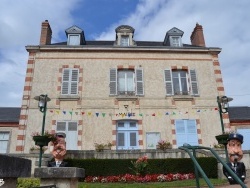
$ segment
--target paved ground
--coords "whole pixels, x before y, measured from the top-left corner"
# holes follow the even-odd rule
[[[239,185],[233,185],[227,184],[229,185],[220,186],[216,186],[214,187],[223,188],[240,188],[243,186]],[[246,187],[250,188],[250,177],[249,177],[245,180],[244,184],[245,182]]]

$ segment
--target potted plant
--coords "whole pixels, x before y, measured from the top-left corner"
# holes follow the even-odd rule
[[[228,141],[227,139],[228,139],[229,134],[234,133],[234,131],[227,131],[219,135],[215,136],[215,137],[218,142],[218,144],[221,144],[226,145]]]
[[[166,140],[167,141],[163,140],[159,140],[157,145],[156,148],[164,151],[167,149],[171,149],[172,147],[171,143]]]
[[[97,143],[93,144],[95,145],[95,150],[99,152],[105,150],[111,150],[111,147],[114,145],[110,142],[106,143],[108,144],[101,143],[99,144]]]
[[[35,145],[40,146],[40,147],[47,146],[50,141],[55,141],[56,139],[56,138],[55,134],[51,133],[50,133],[47,131],[45,131],[44,135],[41,135],[41,134],[37,132],[33,132],[32,135],[34,142],[35,140]]]

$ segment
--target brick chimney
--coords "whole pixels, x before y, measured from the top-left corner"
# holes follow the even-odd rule
[[[41,29],[40,44],[41,45],[47,45],[51,44],[52,32],[50,25],[48,21],[49,20],[44,20],[46,21],[42,22]]]
[[[190,38],[191,39],[191,43],[192,45],[201,46],[205,47],[205,42],[203,33],[203,29],[202,26],[197,23],[196,26],[193,31]]]

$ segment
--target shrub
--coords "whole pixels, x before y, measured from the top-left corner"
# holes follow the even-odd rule
[[[36,187],[40,186],[40,179],[36,178],[18,178],[17,183],[17,188],[29,188]]]

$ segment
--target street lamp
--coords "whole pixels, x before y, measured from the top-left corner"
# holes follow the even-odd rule
[[[45,95],[43,94],[39,96],[35,96],[34,99],[38,101],[38,106],[40,110],[43,114],[42,129],[41,135],[43,136],[44,134],[45,122],[47,107],[47,102],[51,100],[47,95],[47,94]],[[39,161],[39,167],[41,167],[42,151],[42,147],[44,146],[40,145]]]
[[[222,115],[223,113],[227,113],[228,112],[229,102],[233,100],[234,99],[226,96],[219,97],[221,96],[217,96],[217,101],[219,109],[220,117],[222,131],[223,135],[225,133],[224,128],[223,119]]]
[[[223,118],[222,114],[226,113],[228,112],[229,102],[233,100],[234,99],[226,96],[219,97],[221,96],[217,96],[217,100],[219,111],[221,124],[222,134],[223,135],[225,134],[224,127]],[[227,138],[225,138],[225,141],[223,138],[223,143],[225,150],[226,159],[227,163],[229,161],[228,157],[228,153],[226,145],[227,145]]]

